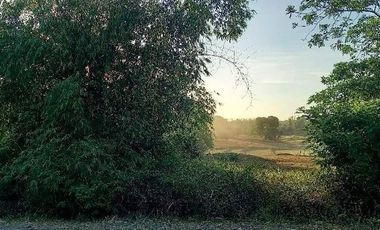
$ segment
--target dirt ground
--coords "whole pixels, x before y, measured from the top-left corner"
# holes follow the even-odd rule
[[[238,137],[225,139],[226,138],[215,138],[215,147],[212,153],[231,152],[239,153],[241,157],[248,160],[251,155],[271,162],[283,168],[285,167],[292,168],[303,168],[307,169],[316,167],[314,160],[310,153],[305,146],[304,140],[302,137],[292,136],[283,137],[277,141],[272,141],[264,140],[260,137],[256,136],[236,136]]]

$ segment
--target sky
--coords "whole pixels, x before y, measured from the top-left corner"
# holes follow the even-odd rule
[[[257,13],[251,21],[242,37],[236,43],[224,45],[238,54],[240,61],[248,68],[249,78],[252,83],[253,98],[247,96],[245,85],[236,84],[237,75],[232,66],[227,63],[212,66],[212,76],[205,79],[206,87],[213,92],[214,97],[218,103],[217,114],[229,119],[251,118],[274,115],[283,120],[293,116],[299,107],[306,105],[308,98],[316,92],[324,88],[320,81],[321,77],[330,73],[334,64],[346,60],[338,51],[334,51],[330,47],[318,48],[309,48],[305,39],[311,28],[293,29],[291,24],[296,19],[290,19],[285,10],[289,4],[297,4],[300,0],[254,0],[251,6]]]

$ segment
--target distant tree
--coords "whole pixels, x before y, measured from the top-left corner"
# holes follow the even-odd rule
[[[292,130],[289,131],[294,131],[293,127],[294,129],[294,118],[292,117],[287,120],[288,125],[287,123],[288,127]]]
[[[294,126],[295,134],[296,134],[300,135],[305,134],[307,121],[305,117],[298,117],[295,119]]]
[[[305,128],[307,120],[303,117],[296,117],[292,116],[285,121],[280,121],[280,134],[283,135],[305,135],[306,130]]]
[[[265,135],[265,130],[266,122],[267,118],[263,117],[259,117],[255,119],[256,123],[256,130],[257,134],[264,137]]]
[[[279,120],[278,118],[273,116],[269,116],[267,119],[266,132],[265,136],[267,139],[274,140],[278,138],[279,136]]]
[[[261,136],[262,136],[266,139],[272,140],[276,140],[279,136],[279,127],[280,123],[278,118],[273,116],[270,116],[266,118],[264,117],[260,117],[256,118],[256,125],[257,133]]]

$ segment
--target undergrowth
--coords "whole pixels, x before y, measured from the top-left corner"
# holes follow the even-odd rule
[[[158,160],[153,158],[136,160],[130,167],[117,176],[120,183],[111,190],[104,197],[103,190],[91,190],[81,194],[88,198],[97,197],[96,201],[103,200],[102,207],[95,203],[91,203],[91,199],[86,200],[87,207],[76,206],[77,210],[64,217],[96,217],[108,215],[115,215],[124,216],[138,214],[161,216],[165,215],[234,218],[256,217],[261,218],[270,217],[292,219],[328,219],[345,218],[349,215],[341,205],[333,192],[334,182],[318,168],[309,169],[283,168],[270,162],[256,159],[242,161],[236,153],[225,153],[208,155],[197,158],[190,158],[177,155],[170,155]],[[26,213],[36,213],[47,214],[46,210],[42,210],[28,202],[23,203],[24,209],[20,209],[20,202],[26,199],[6,200],[3,196],[1,204],[1,214],[6,215],[12,213],[20,214],[22,210]],[[57,209],[51,208],[49,214],[62,217],[62,213]]]

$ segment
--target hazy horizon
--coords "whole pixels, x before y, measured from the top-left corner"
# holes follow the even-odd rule
[[[300,0],[285,0],[280,2],[275,0],[258,0],[251,3],[257,13],[249,23],[248,27],[243,36],[235,43],[225,45],[241,55],[241,59],[249,69],[250,78],[253,83],[253,98],[251,107],[249,97],[245,96],[245,86],[235,86],[236,75],[232,74],[233,68],[226,64],[221,66],[214,72],[212,77],[206,79],[206,85],[209,90],[217,92],[221,95],[214,94],[214,98],[223,105],[217,107],[217,114],[228,119],[251,118],[273,115],[283,120],[293,115],[298,107],[305,105],[309,96],[323,88],[320,82],[321,77],[330,73],[334,64],[347,59],[329,47],[319,48],[309,48],[307,43],[304,39],[307,35],[310,29],[292,29],[292,23],[295,19],[289,19],[285,12],[287,5],[296,4]]]

